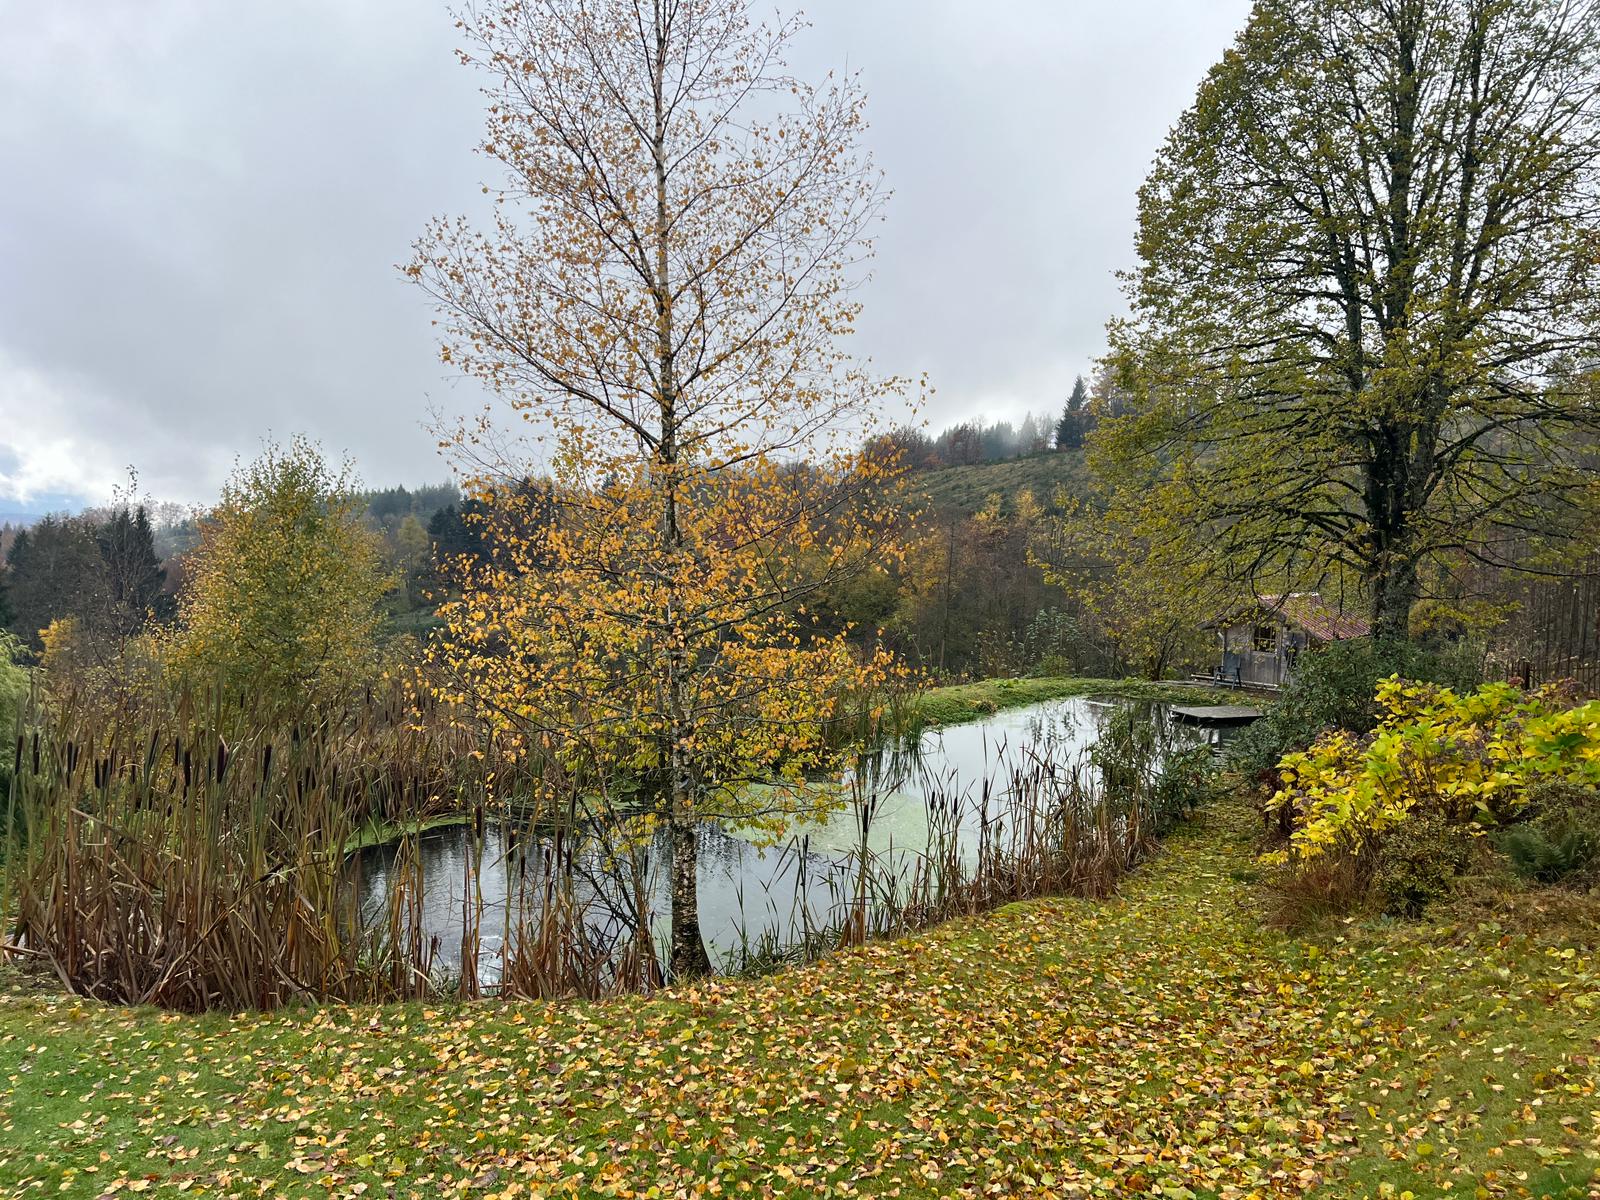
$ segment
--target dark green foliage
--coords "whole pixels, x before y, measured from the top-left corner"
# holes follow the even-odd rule
[[[1555,783],[1536,790],[1530,798],[1530,816],[1527,822],[1504,832],[1499,842],[1519,876],[1544,884],[1591,880],[1600,864],[1600,794],[1590,789]]]
[[[1386,912],[1415,918],[1431,902],[1447,895],[1470,861],[1472,842],[1470,836],[1461,826],[1449,823],[1440,813],[1418,811],[1388,832],[1378,853],[1375,882],[1384,900]]]
[[[524,529],[520,536],[531,537],[533,531],[555,520],[557,506],[550,484],[536,479],[527,479],[510,489],[515,501],[503,498],[490,505],[473,495],[436,510],[427,521],[427,532],[433,544],[434,563],[445,580],[454,579],[463,562],[470,566],[487,557],[489,541],[485,536],[490,522],[513,521]]]
[[[1021,634],[1018,643],[1021,661],[1030,664],[1032,673],[1046,677],[1114,676],[1121,665],[1103,633],[1086,617],[1076,616],[1063,608],[1053,606],[1040,610]]]
[[[1404,642],[1386,642],[1363,638],[1333,644],[1302,657],[1276,704],[1229,745],[1228,765],[1252,777],[1271,776],[1283,754],[1309,746],[1321,733],[1337,728],[1364,734],[1374,728],[1378,715],[1375,699],[1376,683],[1392,675],[1449,686],[1459,691],[1476,686],[1482,673],[1469,648],[1457,647],[1437,651]]]
[[[1588,871],[1600,850],[1600,829],[1588,828],[1570,822],[1553,828],[1526,825],[1515,827],[1503,835],[1501,844],[1517,873],[1525,878],[1547,884],[1560,882]]]
[[[359,498],[363,502],[368,519],[381,528],[389,528],[411,515],[427,525],[438,512],[460,503],[459,489],[452,483],[437,485],[427,485],[413,489],[400,486],[363,493]]]
[[[1148,704],[1135,703],[1117,709],[1112,715],[1105,729],[1090,751],[1090,762],[1100,773],[1102,786],[1110,794],[1131,789],[1140,777],[1152,772],[1159,753],[1158,731]]]
[[[1090,765],[1099,772],[1103,795],[1114,803],[1118,796],[1138,795],[1144,797],[1145,817],[1153,823],[1152,834],[1163,836],[1190,815],[1210,793],[1215,779],[1215,762],[1209,745],[1187,745],[1176,736],[1176,730],[1150,702],[1134,702],[1117,708],[1089,755]]]
[[[894,616],[901,602],[900,586],[895,577],[881,569],[872,569],[852,576],[808,598],[805,610],[815,618],[814,630],[822,636],[831,636],[852,628],[865,638],[873,638]]]
[[[1093,415],[1089,408],[1089,398],[1087,386],[1083,377],[1079,376],[1075,381],[1074,386],[1056,427],[1054,443],[1057,450],[1076,450],[1082,448],[1086,435],[1093,425]]]
[[[16,637],[0,629],[0,862],[5,858],[3,842],[11,830],[9,798],[17,751],[20,719],[29,691],[29,673],[21,663],[24,653],[21,643]]]
[[[475,523],[467,521],[464,514],[479,502],[469,499],[459,504],[450,504],[434,513],[427,523],[427,531],[433,543],[437,562],[455,561],[465,556],[475,559],[482,553],[481,537]]]
[[[170,600],[164,593],[166,574],[156,549],[154,533],[145,507],[122,505],[100,521],[91,516],[48,517],[18,534],[7,555],[7,580],[11,612],[5,624],[33,649],[39,649],[39,633],[55,620],[72,618],[89,637],[126,637],[138,631],[148,619],[169,616]]]
[[[96,632],[110,625],[114,608],[95,524],[86,518],[47,517],[17,536],[7,556],[8,591],[13,614],[10,627],[34,651],[41,647],[39,635],[53,620],[77,617],[87,632]]]
[[[1181,750],[1169,750],[1152,788],[1152,806],[1156,824],[1156,834],[1161,837],[1192,815],[1212,795],[1216,780],[1216,761],[1210,745],[1200,745]]]
[[[153,533],[145,507],[141,504],[135,510],[123,505],[95,532],[104,565],[107,589],[112,608],[112,621],[121,635],[133,634],[148,618],[169,616],[170,600],[163,593],[166,573],[156,552]]]

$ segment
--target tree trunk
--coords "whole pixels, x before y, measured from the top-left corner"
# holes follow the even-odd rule
[[[673,337],[672,286],[669,249],[669,209],[667,167],[667,103],[662,88],[667,65],[667,15],[656,5],[656,41],[653,68],[654,134],[652,143],[657,224],[654,230],[657,382],[660,423],[657,468],[662,486],[661,542],[667,561],[668,590],[664,626],[666,720],[669,740],[669,821],[671,841],[671,909],[670,966],[673,977],[681,980],[711,973],[699,923],[697,891],[697,774],[686,750],[694,732],[688,701],[690,661],[676,583],[685,544],[678,519],[678,400]]]
[[[712,971],[700,929],[697,890],[697,831],[693,814],[678,809],[678,799],[675,795],[671,834],[671,901],[670,962],[672,979],[680,980],[704,976]]]
[[[1372,613],[1372,633],[1377,640],[1404,641],[1409,639],[1410,614],[1419,594],[1419,581],[1416,563],[1408,561],[1381,566],[1371,580],[1373,590]]]
[[[1379,640],[1407,641],[1411,609],[1419,596],[1420,583],[1414,547],[1415,523],[1420,507],[1416,478],[1423,476],[1421,455],[1431,452],[1431,431],[1414,423],[1389,419],[1381,420],[1371,435],[1372,454],[1364,487],[1369,533],[1365,574],[1371,590],[1372,635]]]

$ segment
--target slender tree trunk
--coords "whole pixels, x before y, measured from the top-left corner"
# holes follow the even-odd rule
[[[675,817],[671,829],[671,896],[670,960],[673,979],[693,978],[709,974],[711,967],[699,925],[697,889],[697,858],[698,832],[691,814],[686,820]]]
[[[664,616],[666,717],[670,744],[668,814],[671,848],[671,905],[670,966],[674,978],[705,976],[711,969],[699,924],[697,885],[697,777],[688,750],[694,730],[689,700],[690,666],[683,610],[676,593],[684,542],[678,518],[678,465],[677,396],[673,336],[673,300],[669,250],[669,205],[667,171],[667,107],[662,85],[667,70],[668,16],[659,3],[655,7],[656,39],[653,88],[655,126],[652,146],[656,192],[655,265],[655,301],[657,309],[657,356],[660,438],[656,460],[662,488],[661,540],[667,563],[668,594]]]

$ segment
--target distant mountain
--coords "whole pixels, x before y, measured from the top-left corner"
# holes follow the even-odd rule
[[[81,496],[58,492],[36,492],[24,497],[0,493],[0,525],[30,526],[49,514],[75,514],[84,510],[87,501]]]

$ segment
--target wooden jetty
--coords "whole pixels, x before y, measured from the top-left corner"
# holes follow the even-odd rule
[[[1263,715],[1260,710],[1240,705],[1207,705],[1203,706],[1175,706],[1170,710],[1176,719],[1189,723],[1207,725],[1228,725],[1245,724],[1255,721]]]

